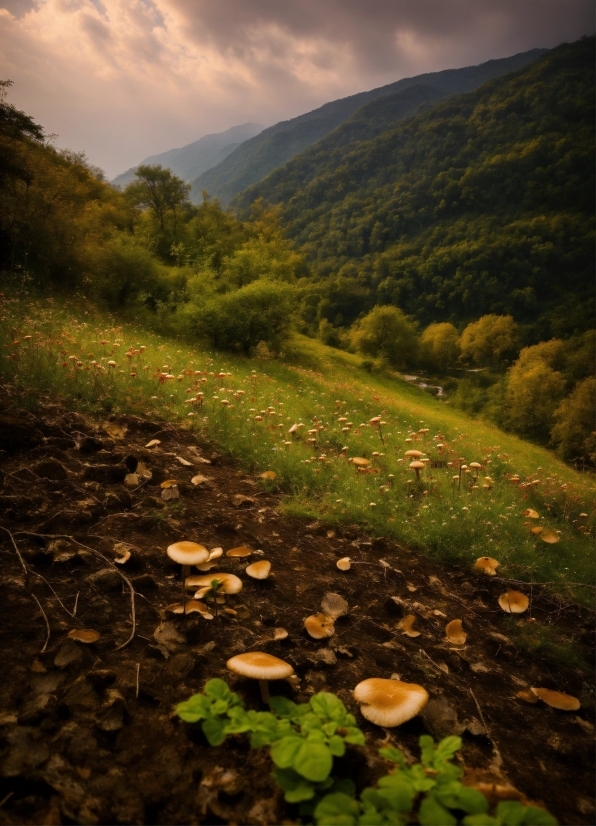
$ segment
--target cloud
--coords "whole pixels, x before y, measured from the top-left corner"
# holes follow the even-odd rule
[[[15,81],[10,99],[59,136],[59,144],[82,150],[111,176],[147,156],[246,121],[270,123],[298,115],[331,100],[418,73],[472,64],[539,46],[549,47],[593,31],[591,2],[587,0],[371,0],[205,0],[0,0],[0,75]]]

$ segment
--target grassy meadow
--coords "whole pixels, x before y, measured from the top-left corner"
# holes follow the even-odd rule
[[[391,536],[438,560],[470,567],[479,556],[492,556],[500,562],[499,574],[507,579],[545,583],[562,598],[590,605],[594,593],[595,477],[575,472],[545,450],[469,417],[396,376],[362,370],[360,358],[296,335],[282,358],[247,359],[209,350],[187,341],[163,337],[132,322],[123,323],[81,302],[63,307],[52,301],[4,297],[0,312],[1,378],[25,393],[23,402],[34,408],[45,393],[62,400],[75,409],[101,415],[123,412],[178,422],[237,458],[247,469],[265,474],[260,483],[285,493],[285,508],[333,524],[359,524],[378,535]],[[405,452],[419,449],[424,466],[417,477]],[[367,459],[369,464],[356,465],[354,458]],[[369,422],[381,416],[382,426]]]

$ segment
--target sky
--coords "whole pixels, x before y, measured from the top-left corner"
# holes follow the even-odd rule
[[[9,100],[56,136],[56,145],[83,152],[111,178],[149,156],[248,121],[268,125],[302,114],[330,101],[425,72],[471,65],[538,47],[552,47],[594,32],[593,0],[0,0],[0,78],[14,81]]]

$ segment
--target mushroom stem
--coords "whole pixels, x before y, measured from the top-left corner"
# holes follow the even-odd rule
[[[264,704],[269,704],[270,696],[268,688],[268,680],[259,680],[259,684],[261,695],[262,700]]]
[[[385,446],[384,444],[384,440],[382,432],[382,428],[380,424],[379,425],[379,434],[383,447]]]
[[[183,614],[186,614],[186,597],[185,584],[186,578],[190,576],[191,565],[182,565],[182,594]]]
[[[418,484],[420,484],[420,472],[418,468],[415,468],[415,471]]]

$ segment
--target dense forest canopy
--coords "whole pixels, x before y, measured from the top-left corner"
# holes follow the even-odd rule
[[[533,329],[530,340],[583,332],[592,325],[594,176],[594,38],[558,47],[520,71],[489,82],[476,91],[444,101],[373,138],[345,143],[345,125],[237,197],[233,205],[242,213],[257,198],[283,206],[282,217],[287,230],[309,260],[318,287],[320,315],[336,326],[350,325],[363,310],[378,304],[394,304],[424,324],[445,321],[460,325],[487,313],[509,314]]]

